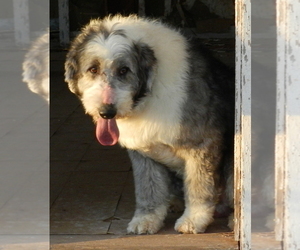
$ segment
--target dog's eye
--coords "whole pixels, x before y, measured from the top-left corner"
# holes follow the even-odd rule
[[[93,74],[96,74],[98,71],[97,67],[92,67],[87,70]]]
[[[127,67],[122,67],[119,71],[119,75],[123,76],[124,75],[129,71],[129,68]]]

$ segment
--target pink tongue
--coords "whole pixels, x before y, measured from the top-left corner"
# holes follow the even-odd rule
[[[118,141],[119,135],[119,131],[115,119],[107,119],[99,118],[98,122],[97,120],[96,131],[96,136],[98,140],[102,145],[109,146],[115,145]]]

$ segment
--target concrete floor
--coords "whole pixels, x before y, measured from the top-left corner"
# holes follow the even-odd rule
[[[181,213],[169,213],[165,225],[157,235],[135,236],[126,235],[126,227],[134,212],[135,205],[133,179],[130,163],[126,151],[118,146],[110,147],[103,147],[95,140],[95,129],[90,117],[84,114],[83,108],[75,96],[67,89],[67,85],[63,80],[63,65],[65,52],[56,51],[51,54],[51,88],[50,123],[51,145],[50,149],[51,165],[51,211],[50,215],[51,243],[51,249],[237,249],[238,245],[233,239],[233,235],[226,226],[226,219],[218,219],[209,228],[207,233],[199,235],[178,235],[173,228],[176,219],[180,217]]]
[[[0,41],[0,250],[10,249],[14,250],[23,249],[48,249],[49,233],[49,108],[46,102],[39,96],[30,92],[26,85],[22,80],[22,64],[26,50],[14,47],[14,40],[9,38],[0,36]]]

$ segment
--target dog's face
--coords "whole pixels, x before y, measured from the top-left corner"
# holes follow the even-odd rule
[[[112,145],[117,142],[118,132],[116,119],[130,116],[132,112],[136,109],[151,90],[153,78],[155,70],[156,60],[153,50],[144,43],[134,41],[127,36],[125,31],[116,29],[109,31],[101,26],[100,20],[98,26],[87,29],[86,27],[83,31],[74,41],[68,54],[65,66],[65,79],[68,84],[71,91],[80,97],[87,113],[92,116],[97,125],[97,137],[100,142],[105,145]]]

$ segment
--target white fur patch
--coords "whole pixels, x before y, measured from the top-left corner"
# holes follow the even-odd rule
[[[132,40],[119,35],[112,35],[105,39],[101,36],[98,36],[90,41],[89,41],[85,47],[84,53],[88,56],[93,56],[97,55],[97,57],[104,58],[112,60],[116,58],[122,53],[125,51],[129,51],[132,46]]]

